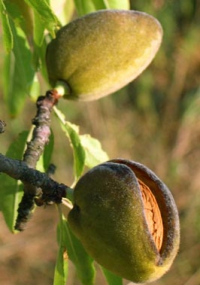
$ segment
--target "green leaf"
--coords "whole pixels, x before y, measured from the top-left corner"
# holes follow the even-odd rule
[[[74,1],[75,0],[66,0],[64,1],[51,1],[51,8],[57,16],[62,25],[65,25],[71,21],[74,15],[75,8]]]
[[[39,94],[41,94],[40,83],[36,74],[35,74],[31,87],[29,93],[30,98],[35,102],[37,101],[38,95]]]
[[[120,9],[129,10],[130,8],[130,1],[128,0],[106,0],[108,1],[104,1],[108,3],[109,9]]]
[[[42,40],[42,45],[40,46],[35,43],[34,42],[33,56],[33,60],[32,60],[34,67],[35,70],[40,71],[40,72],[45,80],[48,82],[49,81],[48,78],[46,66],[46,62],[45,58],[46,54],[46,50],[48,42],[45,37],[43,41]],[[49,37],[49,36],[50,35],[46,36]]]
[[[3,0],[0,0],[0,16],[2,24],[3,35],[3,39],[5,46],[6,50],[8,53],[12,50],[13,46],[13,37],[10,25],[9,19],[7,13],[6,8],[3,2]]]
[[[58,118],[60,123],[63,130],[67,136],[70,142],[70,144],[73,150],[74,160],[74,172],[76,180],[80,177],[84,169],[85,163],[85,151],[81,143],[78,126],[75,125],[70,123],[70,122],[65,121],[65,118],[63,114],[56,108],[54,108],[55,113]]]
[[[4,3],[5,5],[10,18],[15,24],[17,26],[21,28],[25,34],[31,45],[33,34],[33,20],[31,8],[26,4],[24,0],[5,0]]]
[[[70,229],[66,221],[66,230],[68,234],[67,236],[66,245],[68,254],[70,259],[76,267],[77,275],[81,281],[83,285],[93,285],[94,283],[95,271],[93,263],[93,259],[88,255],[80,241],[76,238]]]
[[[70,140],[71,145],[73,148],[74,160],[75,172],[75,176],[77,180],[81,175],[84,169],[85,163],[85,151],[81,143],[79,135],[79,129],[76,125],[72,124],[71,123],[66,121],[65,124],[65,129],[64,127],[65,132],[69,138]]]
[[[55,270],[54,275],[54,281],[53,285],[66,285],[67,278],[68,274],[68,262],[67,257],[66,259],[67,253],[65,247],[60,246],[59,249],[57,257]]]
[[[68,274],[68,258],[66,247],[66,238],[67,240],[66,231],[66,223],[62,216],[62,214],[60,208],[58,208],[60,217],[60,221],[58,225],[57,231],[59,248],[54,275],[54,281],[53,285],[65,285],[67,280]]]
[[[42,19],[40,17],[37,12],[34,11],[34,41],[37,46],[42,46],[43,41],[44,37],[44,33],[45,29]]]
[[[108,284],[111,285],[123,285],[123,281],[121,277],[117,276],[113,273],[102,267],[101,268],[102,270],[106,279]]]
[[[50,6],[46,0],[40,1],[42,0],[25,0],[25,2],[33,8],[34,12],[38,14],[38,16],[43,24],[44,28],[45,28],[50,32],[53,37],[55,37],[55,29],[60,25],[59,21],[56,16],[53,12]]]
[[[74,166],[76,179],[79,178],[83,171],[85,165],[91,168],[99,164],[108,160],[108,156],[104,150],[103,152],[100,142],[96,139],[92,138],[89,134],[81,135],[79,133],[79,127],[69,122],[65,121],[64,115],[57,109],[56,108],[54,109],[64,131],[69,139],[74,152]]]
[[[0,176],[0,207],[2,211],[7,225],[10,230],[10,231],[14,232],[14,227],[17,214],[18,205],[20,202],[23,194],[21,182],[18,181],[2,173]],[[13,159],[22,159],[23,154],[27,139],[28,133],[27,131],[22,132],[24,133],[19,134],[18,138],[11,144],[6,154],[6,156],[10,157]]]
[[[106,5],[101,3],[99,4],[101,5],[98,5],[99,8],[96,7],[94,2],[96,1],[90,0],[86,1],[82,0],[74,0],[75,5],[79,16],[81,16],[89,13],[94,12],[99,9],[106,9]],[[101,2],[103,2],[102,0]]]
[[[126,9],[126,10],[130,8],[130,4],[128,0],[74,0],[77,11],[79,15],[80,16],[103,9]]]
[[[16,27],[12,22],[11,26],[14,39],[14,45],[13,52],[6,56],[4,70],[5,70],[4,77],[4,87],[5,99],[9,109],[11,115],[16,116],[21,110],[24,104],[26,97],[30,90],[34,77],[35,72],[32,67],[31,63],[32,59],[31,56],[31,52],[27,44],[25,35],[21,29]]]
[[[91,168],[99,164],[108,160],[109,159],[108,156],[104,150],[103,152],[100,142],[96,139],[92,138],[90,135],[86,134],[87,135],[81,135],[80,137],[81,143],[84,148],[86,156],[85,163],[89,168]]]
[[[93,259],[88,255],[83,246],[80,242],[74,235],[70,229],[68,225],[67,221],[63,216],[62,225],[62,232],[64,232],[63,239],[63,248],[66,248],[69,259],[72,261],[75,266],[78,278],[80,279],[83,285],[93,285],[94,281],[95,271],[93,263]]]

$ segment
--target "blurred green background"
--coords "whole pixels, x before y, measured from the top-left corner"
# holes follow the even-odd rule
[[[200,55],[200,2],[197,0],[171,1],[158,0],[146,1],[139,0],[131,2],[131,8],[149,13],[157,18],[163,26],[164,33],[163,42],[159,51],[152,64],[133,82],[118,92],[107,97],[94,102],[82,103],[63,101],[58,106],[65,114],[67,119],[73,123],[80,125],[80,132],[90,134],[101,141],[103,148],[111,158],[121,157],[138,161],[148,166],[166,183],[173,193],[179,210],[181,222],[181,244],[179,253],[170,271],[161,279],[151,285],[200,285],[200,156]],[[37,210],[28,225],[26,231],[15,236],[9,232],[1,215],[0,222],[0,285],[11,285],[38,284],[48,285],[53,283],[53,274],[57,251],[56,236],[56,224],[58,220],[58,215],[55,208],[51,206]],[[15,119],[10,118],[3,100],[3,91],[0,87],[0,118],[6,121],[7,127],[5,134],[1,135],[1,150],[3,154],[12,140],[24,129],[29,129],[35,113],[34,103],[28,99],[21,115]],[[54,116],[51,124],[55,135],[55,149],[53,160],[57,167],[55,179],[68,185],[73,182],[72,153],[67,140],[60,130]],[[78,285],[73,268],[70,264],[70,278],[67,285]],[[97,285],[106,284],[100,272],[97,277]],[[0,73],[4,73],[3,56],[0,56]],[[1,43],[0,48],[1,55],[4,53]],[[4,83],[0,77],[0,86]],[[124,284],[132,284],[124,280]]]

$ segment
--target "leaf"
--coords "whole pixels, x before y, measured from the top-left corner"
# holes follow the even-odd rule
[[[24,33],[20,28],[16,28],[14,24],[11,21],[11,26],[14,39],[14,45],[13,52],[6,56],[4,66],[5,70],[4,77],[4,90],[6,102],[8,106],[11,115],[16,116],[21,110],[24,104],[26,97],[28,94],[32,84],[34,77],[35,72],[31,65],[31,52],[27,44],[26,38]]]
[[[108,1],[104,1],[108,3],[109,9],[120,9],[129,10],[130,8],[130,1],[128,0],[106,0]]]
[[[57,16],[62,25],[65,25],[71,21],[74,15],[75,8],[74,1],[75,0],[66,0],[64,1],[51,1],[51,8]]]
[[[93,2],[95,6],[96,10],[105,9],[122,9],[126,10],[130,9],[130,1],[128,0],[93,0]]]
[[[71,145],[73,148],[74,157],[75,175],[76,179],[78,179],[81,175],[83,171],[85,164],[85,151],[81,143],[79,135],[79,130],[77,126],[66,121],[65,124],[65,130],[70,140]]]
[[[55,37],[55,29],[60,25],[59,21],[56,16],[53,12],[50,6],[46,0],[40,1],[42,0],[25,0],[25,2],[33,8],[34,12],[38,14],[39,17],[43,24],[44,28],[45,28],[50,32],[53,37]]]
[[[40,83],[36,74],[35,74],[31,87],[29,93],[30,98],[35,102],[37,101],[38,95],[39,94],[41,94],[40,87]]]
[[[48,78],[46,66],[46,60],[45,60],[47,44],[48,44],[46,39],[44,38],[43,42],[42,40],[42,45],[40,46],[35,43],[34,42],[33,57],[32,62],[35,70],[39,71],[42,75],[44,79],[48,82]],[[48,36],[49,38],[49,35]]]
[[[25,34],[31,45],[33,34],[33,20],[31,8],[26,4],[24,0],[5,0],[4,2],[9,16],[15,24],[17,26],[21,28]]]
[[[54,275],[54,281],[53,285],[65,285],[67,280],[68,272],[68,262],[67,257],[66,259],[67,253],[65,247],[61,246],[60,245],[57,257],[56,265]]]
[[[93,0],[83,1],[85,0],[74,0],[75,5],[79,16],[80,16],[96,11],[97,9]],[[105,3],[104,5],[103,3],[103,8],[100,2],[99,10],[100,9],[106,9]]]
[[[123,285],[123,281],[121,277],[117,276],[113,273],[102,267],[101,268],[104,274],[108,284],[111,285]]]
[[[65,133],[69,139],[70,143],[71,146],[73,150],[74,160],[74,170],[75,178],[78,179],[81,175],[84,169],[85,163],[85,151],[81,143],[80,137],[79,134],[79,130],[78,126],[75,125],[70,123],[70,122],[65,121],[64,115],[56,108],[54,108],[55,113],[58,118],[62,128]]]
[[[76,179],[79,178],[83,171],[85,165],[91,168],[99,164],[108,160],[108,156],[104,150],[103,152],[100,142],[96,139],[92,138],[89,134],[81,135],[79,133],[79,127],[69,122],[65,121],[64,115],[57,109],[55,107],[54,111],[55,109],[56,114],[60,121],[62,127],[64,131],[69,139],[74,152],[74,163],[75,173]]]
[[[86,156],[85,160],[85,164],[90,168],[91,168],[99,164],[108,160],[109,159],[107,154],[104,150],[103,152],[100,142],[96,139],[92,138],[91,136],[86,134],[87,135],[81,135],[80,137],[81,143],[84,148]]]
[[[13,46],[13,37],[10,25],[9,19],[7,13],[6,8],[3,2],[3,0],[0,0],[0,18],[1,18],[3,34],[3,38],[6,50],[8,53],[12,50]]]
[[[66,252],[65,248],[61,247],[60,246],[58,253],[56,264],[54,275],[54,281],[53,285],[65,285],[67,280],[68,267],[68,263],[66,257]]]
[[[88,255],[83,246],[80,242],[74,235],[70,229],[68,225],[67,221],[63,216],[62,220],[62,232],[64,233],[62,243],[63,241],[63,248],[66,248],[69,259],[72,261],[75,266],[78,278],[80,279],[83,285],[93,285],[94,281],[95,271],[93,263],[93,259]],[[61,225],[61,224],[59,224],[59,229]]]
[[[59,211],[60,221],[58,225],[57,231],[59,248],[54,275],[54,281],[53,285],[65,285],[67,280],[68,274],[68,261],[66,247],[66,230],[65,221],[62,216],[62,214],[60,208],[58,208]]]
[[[38,14],[38,13],[34,11],[34,41],[37,46],[42,46],[43,41],[44,37],[44,35],[45,27],[42,20]]]
[[[21,200],[22,194],[23,194],[21,182],[18,181],[2,173],[0,176],[0,207],[2,211],[7,225],[10,230],[10,231],[14,232],[14,226],[17,215],[17,213],[18,205]],[[8,150],[6,154],[6,156],[11,157],[14,159],[22,159],[23,154],[27,139],[28,133],[27,131],[22,132],[24,133],[19,134],[18,138],[14,141],[13,141]]]
[[[128,0],[75,0],[75,5],[79,15],[80,16],[103,9],[126,9],[126,10],[130,8],[130,4]]]

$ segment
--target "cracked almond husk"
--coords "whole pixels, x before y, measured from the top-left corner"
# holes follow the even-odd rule
[[[74,205],[68,216],[68,221],[72,230],[80,240],[87,251],[99,264],[119,276],[137,283],[154,281],[159,278],[169,270],[178,251],[180,239],[179,218],[177,208],[171,193],[164,183],[149,169],[145,166],[139,163],[130,160],[120,159],[115,159],[99,165],[95,167],[82,176],[75,186],[74,193]]]

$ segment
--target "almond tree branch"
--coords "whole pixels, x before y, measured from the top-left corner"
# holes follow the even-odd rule
[[[7,157],[1,154],[0,155],[0,172],[2,172],[17,180],[21,180],[23,183],[27,183],[35,187],[39,187],[43,190],[42,198],[45,203],[53,202],[56,203],[60,203],[62,202],[62,198],[67,196],[67,192],[71,190],[71,188],[63,184],[61,184],[55,181],[49,177],[46,173],[42,173],[39,171],[29,167],[27,165],[24,161],[16,160]]]
[[[27,148],[24,154],[23,160],[27,166],[34,169],[40,157],[44,150],[45,145],[48,143],[50,134],[50,125],[51,121],[50,117],[53,106],[56,105],[60,96],[58,94],[56,90],[47,91],[45,96],[40,96],[38,99],[36,104],[37,108],[37,112],[35,118],[31,121],[35,126],[32,136],[31,141],[27,143]],[[23,230],[26,223],[30,216],[35,204],[34,199],[39,194],[40,190],[36,184],[31,183],[27,180],[24,180],[24,194],[20,203],[18,211],[18,216],[16,220],[15,229],[19,230]]]
[[[59,96],[56,90],[50,90],[52,91],[47,91],[45,96],[40,96],[37,101],[36,103],[37,109],[37,113],[35,117],[32,121],[32,124],[36,126],[35,127],[33,132],[31,141],[27,143],[27,148],[24,154],[24,158],[23,159],[29,167],[35,168],[38,161],[40,157],[44,150],[45,145],[48,143],[50,134],[50,127],[51,121],[50,117],[53,106],[57,104],[59,97]]]

